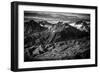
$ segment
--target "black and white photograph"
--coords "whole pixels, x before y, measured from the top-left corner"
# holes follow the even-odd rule
[[[32,61],[38,61],[55,60],[64,60],[81,59],[90,59],[90,25],[91,27],[90,18],[90,14],[72,13],[55,12],[37,11],[24,11],[24,60],[25,62]]]

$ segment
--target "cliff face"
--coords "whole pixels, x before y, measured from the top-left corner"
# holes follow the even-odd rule
[[[81,25],[81,27],[79,28],[75,26],[71,26],[70,24],[66,23],[59,22],[55,24],[50,23],[46,21],[43,21],[37,22],[33,20],[32,20],[28,22],[25,22],[24,25],[24,53],[25,51],[24,56],[24,60],[27,61],[34,61],[38,60],[36,61],[45,60],[55,60],[72,59],[79,59],[90,58],[90,29],[89,24],[88,24],[84,21],[85,22],[81,22],[81,21],[76,23],[75,25]]]

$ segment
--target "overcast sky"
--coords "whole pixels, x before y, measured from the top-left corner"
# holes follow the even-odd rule
[[[57,12],[53,12],[39,11],[24,11],[24,18],[29,19],[31,18],[32,19],[44,20],[51,21],[75,21],[81,19],[85,19],[90,20],[90,14],[85,14],[73,13],[69,13]]]

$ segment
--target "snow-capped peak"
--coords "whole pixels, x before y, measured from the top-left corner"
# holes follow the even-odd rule
[[[84,31],[88,32],[88,31],[84,25],[83,24],[83,23],[78,24],[74,23],[70,23],[69,25],[70,25],[80,30],[80,31]]]

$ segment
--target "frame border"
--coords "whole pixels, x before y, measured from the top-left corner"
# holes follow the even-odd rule
[[[97,36],[98,32],[97,29],[98,31],[97,26],[97,21],[98,23],[97,18],[98,15],[97,14],[98,7],[96,6],[90,6],[78,5],[74,5],[62,4],[58,4],[44,3],[29,2],[25,2],[13,1],[15,2],[11,2],[11,71],[17,72],[20,71],[30,71],[35,70],[33,71],[38,70],[44,70],[59,69],[71,68],[75,68],[90,67],[96,67],[98,63],[97,60],[98,60],[97,57],[98,57],[97,54],[97,47],[98,45],[97,40]],[[63,7],[76,8],[80,8],[91,9],[95,9],[95,29],[96,27],[95,32],[95,57],[96,55],[95,60],[95,64],[81,65],[67,66],[59,66],[47,67],[33,68],[25,68],[19,69],[18,66],[18,5],[30,5],[43,6],[58,7]]]

